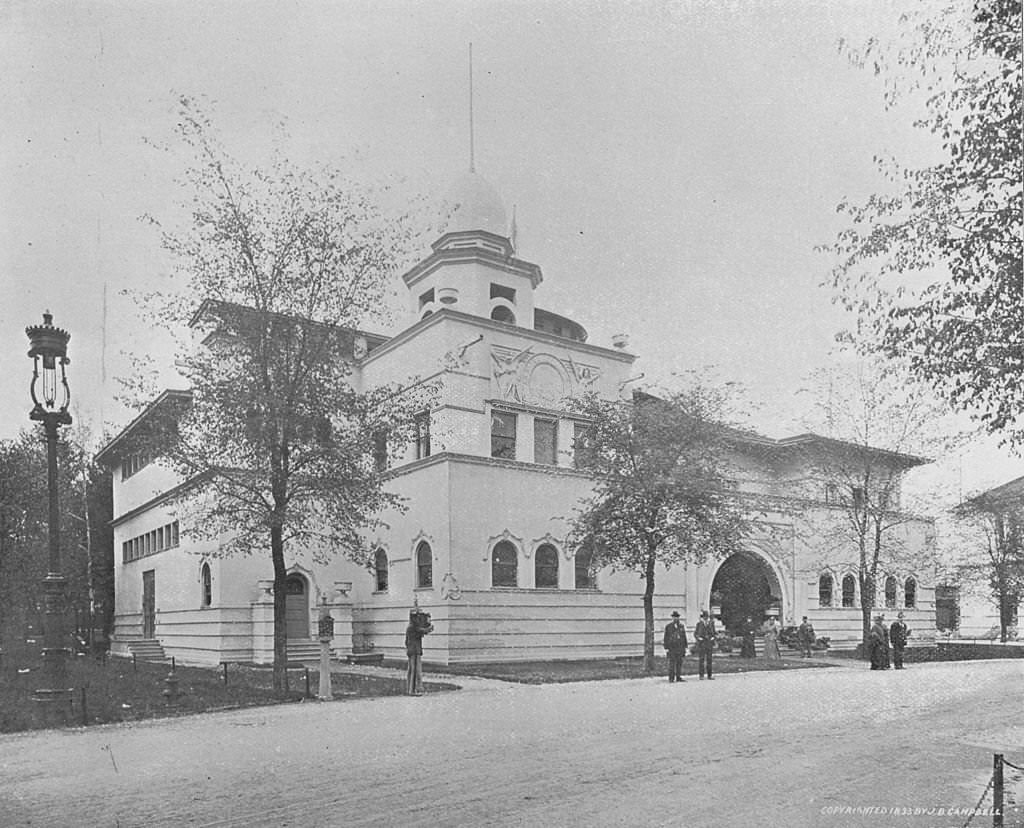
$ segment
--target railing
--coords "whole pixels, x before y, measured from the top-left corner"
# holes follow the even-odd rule
[[[1024,772],[1024,767],[1017,765],[1006,760],[1003,754],[997,753],[993,755],[993,772],[977,803],[972,810],[962,828],[969,828],[974,818],[982,809],[990,791],[992,792],[992,807],[986,811],[992,815],[992,828],[1004,828],[1004,765]]]

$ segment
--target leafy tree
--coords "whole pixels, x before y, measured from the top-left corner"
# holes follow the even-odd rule
[[[902,37],[888,44],[874,39],[860,49],[842,46],[857,65],[871,67],[886,79],[886,105],[925,95],[924,114],[916,125],[934,134],[943,148],[938,163],[912,167],[891,159],[877,162],[888,182],[887,190],[858,205],[844,200],[838,208],[851,222],[829,249],[839,259],[830,277],[839,300],[858,315],[856,339],[862,346],[907,359],[914,374],[933,385],[950,403],[979,417],[989,431],[1019,443],[1024,434],[1018,421],[1024,402],[1024,386],[1018,381],[1024,366],[1024,271],[1021,266],[1024,243],[1021,29],[1021,0],[975,0],[971,9],[953,4],[938,15],[932,10],[902,15]]]
[[[971,581],[983,580],[999,613],[1000,640],[1004,642],[1008,639],[1008,628],[1015,626],[1021,597],[1024,593],[1024,515],[1020,510],[1021,488],[1019,480],[977,496],[962,504],[954,511],[963,528],[973,535],[973,542],[969,542],[961,552],[964,559],[958,564],[957,569],[962,578]]]
[[[16,439],[0,441],[0,637],[9,647],[24,637],[30,628],[40,629],[39,609],[43,601],[42,581],[48,565],[48,493],[46,448],[39,431],[23,431]],[[109,524],[112,516],[108,473],[89,461],[86,449],[78,441],[79,433],[63,434],[58,444],[58,490],[60,501],[62,571],[67,581],[68,626],[73,617],[80,622],[83,634],[95,604],[95,595],[110,595],[99,617],[99,625],[109,627],[109,614],[112,610],[112,549]],[[87,508],[88,522],[82,514]]]
[[[733,496],[734,486],[729,459],[731,430],[725,424],[729,401],[724,391],[696,383],[690,387],[660,398],[636,393],[632,402],[603,400],[592,394],[575,401],[574,409],[588,419],[585,452],[587,468],[597,476],[593,493],[583,500],[571,524],[569,542],[592,553],[592,566],[637,572],[644,581],[644,670],[654,671],[654,624],[653,603],[657,567],[701,563],[710,556],[723,557],[740,550],[749,525]]]
[[[856,571],[860,593],[863,644],[867,646],[873,611],[877,605],[877,589],[886,569],[934,567],[933,530],[923,549],[909,542],[908,525],[924,519],[906,507],[901,489],[905,471],[932,461],[921,454],[943,451],[954,442],[949,436],[948,412],[930,393],[891,368],[876,362],[814,372],[808,389],[816,411],[810,427],[822,438],[808,459],[812,477],[824,484],[827,502],[832,507],[824,518],[811,513],[812,535],[826,540],[823,561]]]
[[[163,457],[190,485],[181,489],[177,501],[183,534],[220,542],[220,554],[269,554],[274,576],[274,688],[279,693],[287,692],[287,644],[285,614],[286,549],[305,549],[319,562],[340,551],[359,561],[369,555],[364,538],[385,508],[402,508],[397,496],[386,491],[372,452],[378,438],[386,433],[393,450],[409,436],[414,412],[424,407],[424,387],[358,389],[350,380],[359,353],[358,326],[380,315],[408,235],[405,220],[390,220],[375,206],[370,193],[327,167],[304,172],[279,159],[268,168],[242,171],[216,143],[212,126],[193,101],[182,98],[179,134],[196,157],[183,182],[190,195],[191,222],[180,232],[164,231],[163,245],[175,258],[184,291],[145,299],[156,320],[171,325],[187,322],[198,332],[201,346],[184,345],[176,363],[189,389],[186,405],[169,405],[153,415],[152,443]]]

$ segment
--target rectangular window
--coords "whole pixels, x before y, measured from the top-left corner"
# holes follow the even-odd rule
[[[534,418],[534,462],[542,464],[555,465],[557,461],[557,421]]]
[[[374,433],[373,438],[373,459],[375,471],[380,472],[386,471],[388,467],[388,455],[387,432],[383,430]]]
[[[430,431],[430,415],[429,411],[424,411],[417,414],[415,418],[416,459],[422,459],[431,456]]]
[[[588,455],[590,430],[587,425],[580,423],[574,423],[573,448],[573,461],[575,469],[586,469],[590,464],[590,459]]]
[[[853,505],[856,510],[860,510],[866,508],[866,492],[864,488],[860,487],[852,487],[852,495]]]
[[[496,458],[511,459],[516,459],[516,431],[517,415],[509,413],[493,411],[491,415],[491,456]]]
[[[162,550],[166,548],[165,537],[165,531],[164,527],[160,527],[157,531],[157,549]]]
[[[170,523],[172,540],[171,545],[175,547],[179,546],[179,525],[178,521],[174,521],[171,525]]]
[[[512,288],[497,284],[491,282],[490,289],[490,299],[501,298],[505,299],[511,303],[515,304],[516,291]]]
[[[825,503],[831,505],[839,504],[840,500],[838,486],[834,483],[827,483],[825,486]]]

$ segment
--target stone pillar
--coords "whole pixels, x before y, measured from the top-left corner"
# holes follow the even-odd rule
[[[272,664],[274,657],[274,629],[273,580],[268,581],[259,581],[260,593],[251,603],[251,625],[252,661],[256,664]]]

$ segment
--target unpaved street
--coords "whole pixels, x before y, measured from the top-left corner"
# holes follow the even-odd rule
[[[994,751],[1024,766],[1024,660],[913,665],[904,672],[873,673],[862,667],[725,675],[710,683],[689,679],[680,686],[653,679],[530,687],[468,681],[460,692],[427,696],[302,705],[90,729],[0,737],[0,823],[4,826],[226,826],[487,825],[760,826],[961,828],[988,780]],[[991,826],[991,817],[978,816],[972,825]],[[965,813],[949,815],[938,812],[951,807]]]

